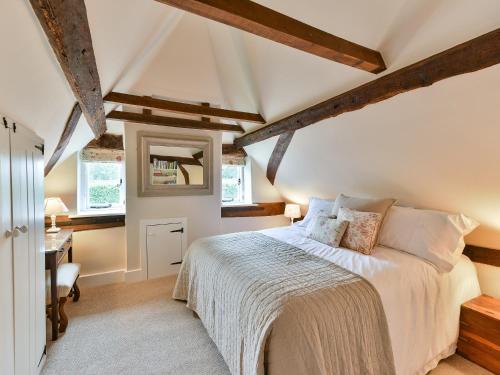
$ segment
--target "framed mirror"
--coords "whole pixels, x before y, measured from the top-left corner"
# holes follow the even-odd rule
[[[145,196],[206,195],[211,195],[213,191],[213,181],[212,162],[213,158],[212,139],[208,137],[189,136],[183,135],[160,133],[138,132],[138,196]]]

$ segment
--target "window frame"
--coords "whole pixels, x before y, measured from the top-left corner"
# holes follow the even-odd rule
[[[247,205],[248,203],[246,178],[246,171],[247,169],[245,165],[238,165],[222,164],[221,171],[221,206],[243,205]],[[238,197],[239,195],[241,200],[228,202],[224,202],[223,198],[224,184],[224,179],[222,176],[222,169],[225,167],[229,167],[238,168],[238,178],[240,181],[239,186],[239,190]]]
[[[126,208],[126,189],[125,166],[124,161],[103,162],[97,161],[87,161],[81,160],[80,154],[78,154],[77,177],[77,215],[79,216],[121,214],[125,214]],[[120,190],[120,199],[121,203],[108,208],[92,208],[88,207],[88,163],[110,163],[120,165],[120,177],[121,181]]]

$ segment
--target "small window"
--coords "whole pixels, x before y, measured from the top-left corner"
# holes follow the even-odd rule
[[[245,191],[244,170],[245,166],[239,165],[222,165],[222,204],[241,204],[245,203]]]
[[[120,161],[111,162],[93,161],[80,161],[79,195],[78,210],[80,214],[92,213],[125,212],[125,192],[124,163]]]

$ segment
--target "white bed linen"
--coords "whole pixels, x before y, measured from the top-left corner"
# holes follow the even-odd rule
[[[380,295],[386,316],[393,350],[395,367],[398,375],[424,374],[434,368],[440,360],[454,353],[458,336],[460,304],[479,295],[480,289],[474,264],[464,255],[451,272],[440,274],[432,265],[415,256],[393,249],[377,246],[372,255],[366,255],[346,249],[330,247],[319,242],[309,239],[305,235],[305,228],[296,225],[289,227],[272,228],[260,232],[295,246],[307,252],[328,260],[365,278],[374,286]]]

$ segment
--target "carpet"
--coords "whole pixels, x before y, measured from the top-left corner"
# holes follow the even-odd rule
[[[183,303],[170,299],[175,280],[171,277],[130,284],[119,284],[83,289],[78,303],[68,302],[66,310],[69,317],[69,324],[66,333],[61,335],[56,342],[48,341],[48,358],[41,375],[168,375],[230,375],[222,357],[206,332],[200,320],[196,319]],[[466,375],[470,374],[485,375],[492,374],[459,356],[455,355],[440,363],[430,375]]]

